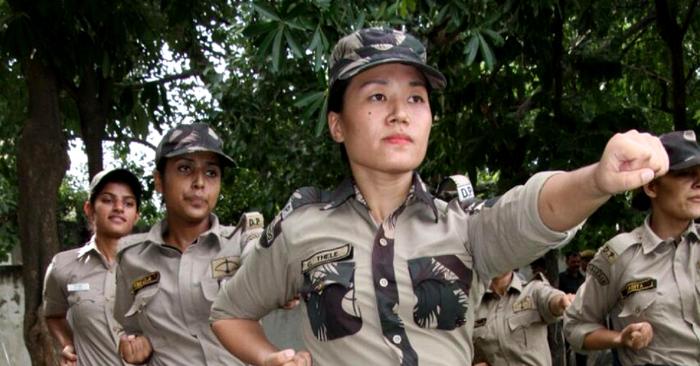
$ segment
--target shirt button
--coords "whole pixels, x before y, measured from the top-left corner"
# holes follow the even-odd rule
[[[388,284],[388,280],[384,278],[381,278],[379,282],[380,286],[382,287],[386,287]]]
[[[401,343],[402,339],[403,338],[399,335],[394,335],[392,338],[393,343],[398,345],[399,344]]]
[[[388,243],[386,239],[385,238],[381,238],[379,242],[380,245],[382,246],[386,246]]]

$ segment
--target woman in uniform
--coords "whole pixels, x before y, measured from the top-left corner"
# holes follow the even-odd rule
[[[657,138],[634,131],[611,138],[600,162],[572,172],[541,173],[497,199],[444,202],[431,196],[416,170],[425,157],[432,120],[428,94],[447,85],[443,74],[426,64],[425,49],[417,39],[405,32],[383,28],[362,29],[339,40],[330,59],[328,127],[333,140],[344,145],[352,174],[331,193],[308,187],[297,190],[279,215],[268,226],[240,272],[222,290],[212,308],[213,329],[226,348],[246,363],[258,365],[306,365],[312,360],[318,365],[447,365],[470,364],[473,356],[472,335],[475,309],[487,282],[496,275],[526,264],[551,249],[567,243],[583,220],[615,193],[639,186],[666,170],[667,158]],[[308,353],[275,349],[262,334],[258,319],[300,293],[306,316],[303,332]]]
[[[212,332],[207,321],[211,305],[221,285],[232,277],[240,265],[244,244],[250,235],[259,235],[262,228],[262,215],[255,213],[245,214],[237,227],[223,226],[213,212],[219,197],[223,169],[232,163],[232,159],[223,153],[221,141],[215,132],[206,124],[197,123],[175,127],[167,132],[158,146],[156,154],[155,188],[161,195],[166,208],[165,219],[152,227],[147,233],[130,236],[122,240],[118,254],[117,295],[115,318],[126,328],[119,347],[124,360],[137,364],[184,366],[197,365],[218,366],[242,364],[223,348]]]
[[[700,360],[700,230],[694,220],[700,217],[700,148],[693,130],[672,132],[659,136],[671,160],[668,173],[645,185],[633,198],[633,207],[649,212],[642,225],[629,232],[616,235],[601,248],[587,267],[586,280],[578,291],[576,299],[566,312],[564,326],[565,336],[575,350],[615,349],[620,365],[698,365]]]
[[[123,365],[117,349],[120,328],[113,317],[115,293],[115,274],[117,246],[118,240],[131,232],[138,218],[141,199],[141,186],[137,178],[125,168],[101,171],[91,180],[89,200],[85,202],[83,208],[93,232],[92,238],[82,247],[58,253],[48,267],[44,284],[43,307],[47,325],[53,337],[61,347],[60,366],[91,365]]]
[[[477,366],[492,365],[513,365],[552,366],[552,360],[547,337],[547,326],[559,320],[574,298],[574,294],[567,294],[550,286],[547,280],[542,273],[535,274],[531,281],[526,282],[513,272],[509,271],[492,279],[488,289],[476,311],[474,332],[475,362]]]

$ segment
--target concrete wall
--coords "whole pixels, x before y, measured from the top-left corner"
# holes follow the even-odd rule
[[[23,332],[24,300],[24,289],[22,283],[21,266],[15,265],[4,265],[0,267],[0,366],[30,366],[31,364],[29,356],[24,343]]]

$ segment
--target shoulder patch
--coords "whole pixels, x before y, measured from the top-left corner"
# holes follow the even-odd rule
[[[514,313],[535,308],[534,302],[531,296],[527,296],[520,300],[519,300],[512,305],[512,309]]]
[[[621,292],[622,298],[626,298],[632,294],[638,292],[654,289],[657,287],[657,279],[647,278],[641,280],[631,281],[626,284]]]
[[[323,192],[315,187],[302,187],[294,192],[281,211],[266,228],[263,235],[260,238],[260,245],[264,248],[271,246],[274,241],[281,232],[281,222],[289,216],[295,210],[306,205],[323,202]]]
[[[607,286],[609,283],[609,279],[605,272],[593,263],[589,263],[587,269],[587,273],[589,274],[594,278],[595,278],[598,283],[603,286]]]
[[[607,242],[600,250],[599,254],[606,258],[610,264],[614,263],[617,259],[622,253],[633,245],[641,243],[641,239],[634,231],[629,233],[623,233],[616,236]]]

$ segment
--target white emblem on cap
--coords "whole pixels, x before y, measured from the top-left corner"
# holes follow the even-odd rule
[[[687,130],[683,132],[683,136],[685,140],[692,141],[696,141],[696,136],[694,131],[692,130]]]

